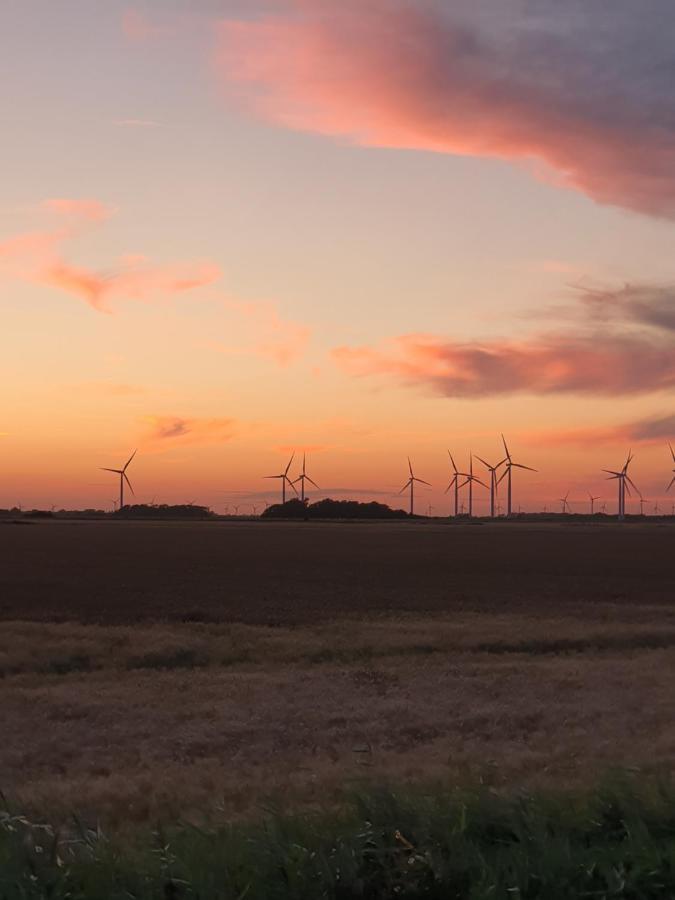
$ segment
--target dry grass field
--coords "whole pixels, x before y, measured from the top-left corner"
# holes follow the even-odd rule
[[[0,525],[3,564],[0,573],[0,790],[17,807],[59,819],[74,810],[115,826],[164,818],[248,815],[262,803],[323,804],[356,780],[484,779],[497,784],[579,783],[612,766],[670,767],[675,760],[675,530],[672,526],[518,525],[235,523],[168,524],[47,522],[30,525]]]

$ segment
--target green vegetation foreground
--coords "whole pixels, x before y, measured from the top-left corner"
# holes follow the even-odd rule
[[[485,788],[472,793],[372,793],[355,797],[340,814],[269,817],[264,823],[227,825],[202,829],[185,825],[117,842],[77,824],[69,838],[7,813],[0,820],[0,895],[6,900],[49,897],[55,900],[134,898],[221,898],[225,900],[300,900],[368,898],[473,898],[547,898],[595,897],[660,898],[675,896],[675,791],[663,782],[620,782],[586,795],[543,793],[532,796],[502,796]]]

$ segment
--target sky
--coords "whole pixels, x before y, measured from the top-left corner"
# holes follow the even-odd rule
[[[12,0],[0,6],[3,188],[0,198],[0,506],[112,508],[117,483],[99,467],[118,467],[138,448],[129,473],[138,502],[193,502],[243,513],[277,498],[277,482],[264,480],[306,452],[309,473],[321,489],[310,494],[398,503],[411,457],[416,474],[432,484],[418,494],[418,511],[450,512],[448,450],[464,470],[471,451],[491,462],[503,459],[503,432],[514,459],[538,470],[516,474],[513,505],[534,510],[556,507],[568,491],[573,510],[585,511],[590,492],[615,509],[615,485],[600,470],[618,468],[633,449],[632,476],[648,503],[669,512],[675,495],[665,493],[674,468],[667,442],[675,442],[675,172],[675,11],[670,0],[617,0],[612,5],[536,0],[154,0],[93,4],[88,0]],[[486,491],[477,489],[477,512],[487,509]]]

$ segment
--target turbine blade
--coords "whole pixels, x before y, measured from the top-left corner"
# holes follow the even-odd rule
[[[512,466],[520,468],[526,470],[534,472],[537,472],[537,470],[528,466],[522,464],[512,463],[511,464]]]
[[[448,451],[453,468],[456,474],[457,472],[458,471],[454,460],[450,451]]]
[[[118,474],[122,474],[122,470],[113,469],[111,468],[99,467],[101,471],[105,471],[112,472]]]
[[[671,444],[669,442],[669,446],[673,461],[675,462],[675,450]]]
[[[128,477],[124,471],[122,475],[128,486],[131,491],[132,495],[136,496],[135,495],[135,493],[130,481],[129,481]]]
[[[409,470],[411,477],[413,476],[413,472],[410,457],[407,457],[408,461]]]
[[[293,451],[292,455],[288,463],[284,472],[284,475],[287,475],[288,472],[294,459],[295,453],[295,451]]]
[[[297,497],[298,493],[298,492],[295,486],[295,483],[289,479],[285,476],[287,484],[291,487],[296,494]]]
[[[277,475],[263,476],[264,479],[278,479],[283,478],[286,476],[284,474],[281,474]]]
[[[425,481],[424,480],[413,476],[413,480],[428,486],[431,486],[431,484]]]
[[[487,489],[490,489],[488,488],[490,487],[477,477],[476,476],[472,476],[471,480]]]
[[[672,487],[675,482],[675,476],[674,476],[671,481],[666,490],[666,492],[669,492],[671,487]]]
[[[488,463],[480,457],[476,455],[476,457],[474,457],[480,461],[486,468],[490,469],[492,468],[489,463]]]
[[[496,483],[497,485],[500,484],[503,479],[507,476],[508,472],[508,467],[501,475],[497,480]]]
[[[504,437],[503,432],[501,436],[507,459],[511,459],[509,451]]]
[[[397,494],[399,495],[403,493],[409,488],[410,484],[410,479]]]
[[[317,490],[321,490],[317,484],[308,476],[305,476],[307,481],[309,481]]]
[[[137,449],[136,449],[123,467],[123,471],[126,471],[127,468],[135,456],[137,452]]]

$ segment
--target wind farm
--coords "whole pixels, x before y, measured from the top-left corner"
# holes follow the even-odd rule
[[[3,44],[3,190],[0,219],[0,900],[656,900],[675,897],[675,254],[675,2],[561,3],[518,0],[68,0],[0,3]]]

